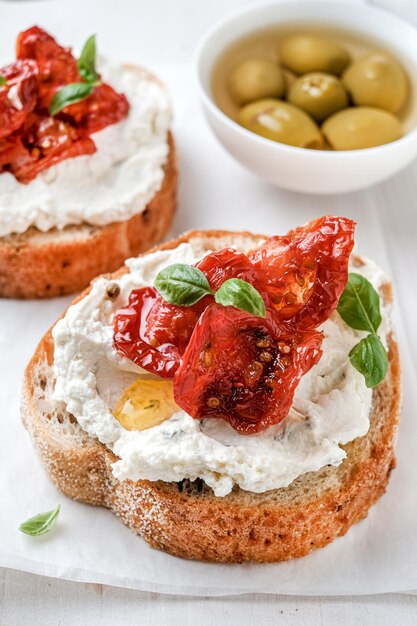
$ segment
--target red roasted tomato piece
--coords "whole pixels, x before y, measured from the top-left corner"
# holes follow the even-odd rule
[[[153,304],[150,309],[144,324],[144,336],[151,346],[158,347],[164,344],[175,344],[180,354],[184,352],[199,317],[208,304],[214,300],[211,296],[207,296],[194,305],[189,307],[173,305],[168,303],[158,294]]]
[[[38,92],[38,72],[36,63],[31,60],[25,60],[23,61],[17,61],[1,69],[0,70],[0,75],[7,81],[6,85],[0,86],[0,138],[8,136],[20,127],[27,116],[35,108]]]
[[[25,121],[23,129],[19,130],[22,142],[27,151],[27,157],[22,165],[12,161],[10,169],[21,183],[27,183],[34,178],[41,171],[65,159],[96,152],[95,143],[89,138],[80,137],[77,131],[68,124],[61,120],[47,116],[43,116],[32,112]]]
[[[272,323],[234,308],[213,304],[204,311],[197,324],[174,378],[174,395],[176,403],[194,418],[220,417],[228,421],[235,430],[242,434],[252,434],[280,422],[288,414],[295,389],[300,379],[320,359],[322,335],[316,331],[302,331],[286,337],[279,336]]]
[[[172,378],[179,364],[180,356],[177,348],[174,344],[167,343],[154,347],[143,338],[143,323],[150,308],[154,303],[157,296],[156,290],[150,286],[141,289],[133,290],[130,295],[127,306],[116,312],[114,322],[114,346],[118,352],[149,372],[156,374],[164,378]]]
[[[0,172],[8,171],[12,172],[14,168],[23,167],[30,159],[30,154],[26,147],[23,144],[20,137],[15,133],[8,137],[0,139]]]
[[[212,289],[217,290],[227,280],[231,278],[239,278],[251,283],[256,288],[263,291],[258,271],[251,262],[247,255],[232,248],[227,248],[213,252],[207,255],[200,261],[196,265],[205,275]]]
[[[6,79],[6,85],[0,86],[0,172],[11,172],[22,183],[28,183],[41,171],[65,159],[96,152],[96,147],[89,135],[119,121],[127,115],[130,106],[126,97],[105,84],[97,86],[89,97],[67,108],[54,117],[49,116],[49,106],[57,90],[70,83],[81,81],[77,63],[69,48],[63,48],[47,32],[35,26],[19,34],[16,46],[17,61],[0,70],[0,75]]]
[[[151,345],[158,346],[165,343],[174,343],[178,348],[181,355],[185,350],[198,319],[206,307],[214,301],[212,296],[205,297],[191,307],[183,307],[169,304],[159,295],[147,315],[144,335]],[[268,297],[260,281],[257,269],[251,263],[246,255],[233,249],[228,248],[216,252],[210,253],[200,261],[196,265],[205,275],[212,289],[217,290],[225,280],[232,278],[240,278],[249,282],[259,290],[268,302]]]
[[[16,55],[18,59],[32,59],[36,61],[39,71],[39,99],[38,108],[49,109],[49,106],[55,93],[60,87],[68,83],[80,81],[80,76],[78,70],[77,63],[69,48],[64,48],[59,45],[52,36],[37,26],[34,26],[18,35],[16,46]]]
[[[109,85],[104,83],[95,88],[91,95],[77,103],[75,103],[64,108],[60,115],[64,118],[68,116],[72,124],[77,127],[85,134],[92,134],[110,125],[118,122],[127,116],[129,109],[129,104],[125,95],[117,92]]]
[[[336,307],[347,281],[349,256],[353,247],[355,222],[343,217],[324,216],[289,232],[286,236],[271,237],[262,245],[247,254],[252,262],[266,277],[266,287],[275,309],[280,317],[298,328],[313,328],[324,322]]]

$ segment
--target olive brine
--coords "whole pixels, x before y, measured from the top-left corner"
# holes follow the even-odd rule
[[[410,88],[408,77],[399,62],[390,54],[378,48],[358,51],[338,43],[338,38],[305,31],[272,37],[270,32],[265,34],[267,42],[261,43],[262,31],[251,39],[242,40],[241,46],[247,45],[247,49],[241,49],[234,60],[231,52],[227,63],[218,63],[213,74],[213,92],[215,100],[223,111],[242,126],[265,138],[285,144],[303,148],[335,150],[353,150],[373,147],[391,142],[402,137],[401,115],[408,104]]]

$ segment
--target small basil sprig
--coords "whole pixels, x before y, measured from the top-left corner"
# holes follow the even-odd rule
[[[55,526],[60,510],[60,504],[52,511],[45,512],[28,519],[19,526],[19,530],[24,533],[33,536],[38,536],[44,534],[48,532]]]
[[[362,339],[358,344],[356,344],[349,354],[352,365],[364,376],[367,387],[372,388],[379,384],[386,376],[388,365],[387,353],[379,337],[373,334],[369,334],[366,338]]]
[[[67,106],[80,101],[84,99],[91,94],[96,85],[95,83],[81,82],[79,83],[71,83],[66,85],[56,92],[51,103],[49,111],[51,116],[55,115]]]
[[[351,364],[364,376],[366,386],[372,388],[379,384],[385,378],[388,368],[388,358],[387,353],[377,333],[379,327],[381,323],[380,302],[379,295],[369,281],[361,275],[356,273],[350,273],[346,287],[340,298],[337,309],[343,320],[354,329],[369,332],[368,336],[355,345],[349,354]]]
[[[177,263],[167,267],[159,272],[154,283],[155,287],[163,298],[169,303],[181,306],[191,306],[207,295],[213,295],[216,302],[225,306],[233,306],[256,316],[265,317],[266,313],[264,301],[258,291],[250,284],[243,280],[235,278],[225,281],[217,291],[212,290],[204,273],[196,267],[184,264]]]
[[[158,273],[154,283],[155,287],[161,295],[168,303],[183,306],[190,306],[194,304],[206,295],[214,295],[214,291],[211,288],[203,272],[196,267],[184,264],[177,263],[169,266]]]
[[[7,85],[7,81],[4,77],[0,75],[0,86],[4,86]]]
[[[82,49],[81,54],[78,60],[77,64],[80,75],[88,82],[94,82],[98,80],[98,74],[95,67],[96,59],[96,35],[91,35],[87,40],[84,45]]]
[[[83,100],[91,94],[96,86],[100,85],[99,76],[95,68],[96,58],[96,50],[95,35],[91,35],[87,40],[83,47],[80,57],[77,62],[78,69],[81,76],[85,82],[78,82],[70,83],[64,86],[56,92],[51,102],[49,109],[50,115],[54,116],[67,106]]]
[[[259,317],[265,317],[266,311],[264,302],[258,291],[249,283],[241,279],[233,278],[224,282],[214,296],[216,302],[225,306],[233,306]]]

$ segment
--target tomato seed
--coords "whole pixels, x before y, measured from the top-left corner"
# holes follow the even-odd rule
[[[285,354],[289,354],[291,351],[291,347],[283,342],[279,342],[278,344],[278,348],[281,353]]]
[[[285,297],[285,301],[287,305],[292,305],[296,303],[296,299],[294,295],[291,293],[287,293]]]
[[[254,361],[245,368],[244,373],[244,379],[246,386],[251,387],[255,386],[259,380],[263,373],[263,367],[261,363],[257,361]]]
[[[259,356],[260,359],[265,362],[270,362],[273,358],[272,354],[266,351],[262,351]]]
[[[213,356],[211,351],[207,350],[206,350],[203,352],[202,363],[205,368],[209,368],[212,365],[213,361]]]
[[[260,348],[266,348],[270,346],[270,338],[266,337],[263,338],[258,340],[255,345]]]
[[[208,399],[206,403],[208,407],[212,408],[216,408],[220,406],[220,400],[216,397],[213,396],[213,397],[208,398]]]

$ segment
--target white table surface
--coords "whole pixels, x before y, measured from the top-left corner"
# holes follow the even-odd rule
[[[275,624],[330,625],[357,624],[400,625],[417,624],[417,596],[401,594],[339,598],[253,595],[219,598],[192,598],[139,592],[91,584],[82,584],[37,576],[17,571],[0,568],[0,626],[48,625],[97,624],[136,624],[149,626],[209,624]],[[253,4],[253,0],[118,0],[102,0],[103,5],[117,7],[126,15],[135,4],[135,14],[142,16],[137,25],[137,32],[142,41],[142,62],[146,65],[173,62],[187,62],[197,41],[206,28],[223,15],[243,6]],[[409,186],[409,198],[414,200],[417,168],[413,167],[414,180],[404,174],[379,188],[377,196],[385,197],[391,193],[393,203],[397,196],[395,190],[402,186],[402,181]],[[412,18],[413,9],[417,18],[417,3],[413,0],[380,0],[381,4],[395,6],[396,10]],[[385,228],[396,228],[396,220],[385,215],[384,224]],[[191,210],[192,200],[183,195],[181,199],[187,213]],[[177,220],[177,231],[182,226],[181,212]],[[398,211],[410,209],[405,200]],[[26,2],[19,2],[19,10],[24,11]],[[0,0],[0,25],[2,4]],[[42,23],[41,13],[37,22]],[[411,251],[410,247],[403,252]]]
[[[0,575],[0,626],[89,626],[95,624],[102,626],[242,626],[254,625],[261,626],[346,626],[409,626],[417,624],[417,596],[391,594],[375,596],[337,598],[251,595],[222,598],[204,598],[173,596],[140,592],[97,585],[76,583],[30,575],[18,571],[4,570]]]

